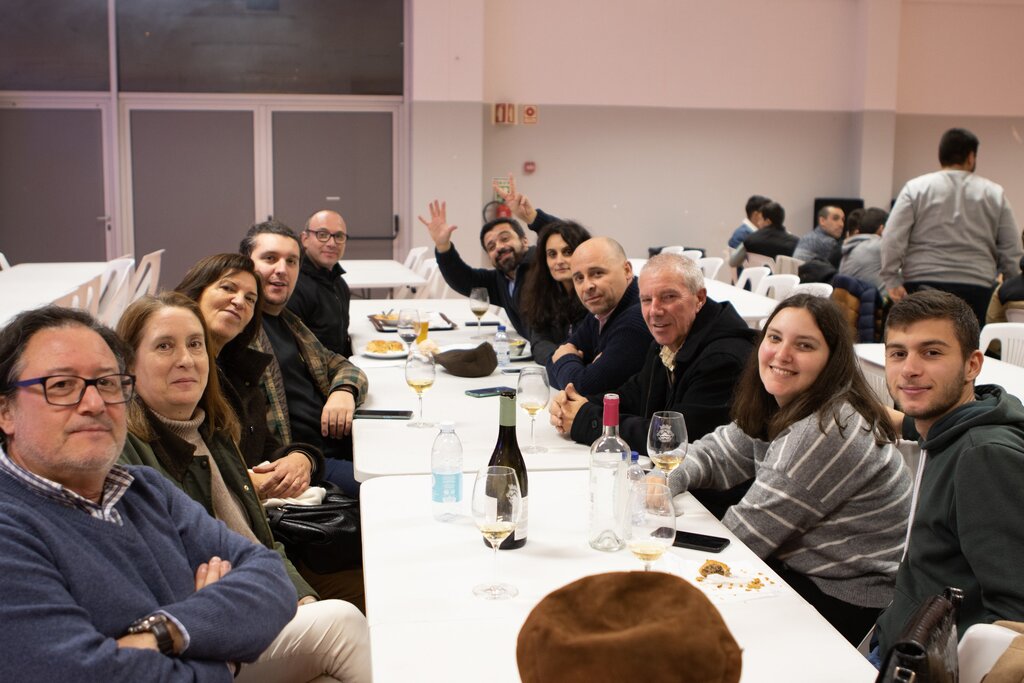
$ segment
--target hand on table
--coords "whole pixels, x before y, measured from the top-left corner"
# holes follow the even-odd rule
[[[438,251],[442,253],[448,251],[451,245],[451,235],[458,227],[453,225],[448,225],[446,214],[446,202],[439,202],[435,200],[429,204],[430,216],[429,221],[422,216],[418,216],[419,221],[427,227],[431,237]]]
[[[326,402],[321,417],[321,429],[323,437],[341,438],[351,432],[352,421],[355,408],[355,397],[347,391],[337,390],[331,393]]]
[[[581,406],[587,402],[586,398],[577,393],[573,384],[569,383],[564,391],[559,391],[551,403],[549,410],[551,424],[562,434],[569,434],[576,415]]]

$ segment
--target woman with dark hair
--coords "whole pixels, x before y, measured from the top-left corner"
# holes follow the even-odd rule
[[[165,292],[156,297],[143,297],[127,307],[118,324],[118,334],[132,351],[130,370],[136,377],[136,394],[127,406],[128,437],[121,456],[122,463],[152,467],[168,478],[231,530],[252,541],[278,551],[298,595],[298,612],[278,637],[279,647],[269,647],[260,660],[282,660],[276,676],[269,670],[261,670],[260,681],[311,680],[325,674],[337,680],[369,680],[368,628],[365,619],[356,606],[340,600],[317,601],[317,594],[290,563],[281,544],[275,543],[263,508],[254,491],[237,448],[240,424],[220,389],[217,373],[211,371],[214,361],[209,335],[198,304],[178,292]]]
[[[535,259],[527,274],[519,300],[520,310],[531,331],[531,350],[535,362],[545,366],[557,347],[567,339],[572,326],[586,315],[586,311],[576,294],[573,286],[570,259],[577,246],[591,237],[587,230],[573,221],[558,220],[545,226],[539,234],[536,252],[544,257]]]
[[[216,359],[217,376],[224,393],[242,424],[239,449],[248,467],[260,498],[286,498],[300,495],[310,484],[321,481],[324,468],[323,454],[311,444],[293,443],[282,446],[268,428],[266,418],[267,404],[259,379],[274,357],[248,347],[261,327],[263,290],[251,259],[239,254],[225,253],[204,257],[190,269],[175,289],[197,303],[210,334],[211,351]]]
[[[727,489],[753,477],[753,484],[744,497],[727,511],[722,521],[855,645],[867,633],[881,609],[890,602],[903,546],[911,497],[911,476],[894,444],[896,435],[886,413],[866,383],[854,353],[849,327],[836,305],[829,299],[799,294],[782,301],[766,322],[759,344],[741,376],[733,398],[732,422],[690,445],[684,463],[669,478],[674,494],[693,488]]]

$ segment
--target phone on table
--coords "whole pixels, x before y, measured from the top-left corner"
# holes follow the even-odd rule
[[[726,538],[700,534],[691,532],[681,531],[677,531],[673,545],[677,547],[699,550],[714,553],[720,552],[730,544],[730,540]]]
[[[468,396],[477,398],[498,396],[502,391],[515,391],[514,388],[506,386],[499,386],[495,387],[491,387],[478,389],[465,390],[465,394]]]
[[[409,410],[392,410],[370,409],[357,409],[354,414],[354,418],[359,419],[406,420],[412,419],[413,411]]]
[[[501,371],[502,374],[519,374],[521,369],[522,368],[516,367],[508,367],[506,368],[502,368]]]

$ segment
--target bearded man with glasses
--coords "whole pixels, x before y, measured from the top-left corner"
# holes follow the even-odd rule
[[[300,273],[294,293],[287,303],[287,308],[297,315],[325,347],[347,358],[352,355],[351,338],[348,332],[349,322],[350,288],[342,276],[345,271],[338,262],[344,255],[347,239],[347,227],[341,215],[331,210],[320,210],[308,219],[300,237],[303,253],[301,258]]]

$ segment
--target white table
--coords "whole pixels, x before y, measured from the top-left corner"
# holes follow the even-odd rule
[[[745,290],[717,280],[705,278],[705,283],[708,297],[718,302],[730,302],[740,315],[752,328],[757,329],[760,321],[770,315],[778,304],[777,300]]]
[[[536,603],[551,591],[588,574],[639,569],[641,563],[626,551],[604,553],[590,549],[585,540],[588,476],[584,471],[543,472],[532,470],[529,478],[530,521],[528,542],[523,549],[499,553],[499,577],[520,589],[513,600],[493,602],[475,598],[470,591],[475,584],[492,579],[492,557],[468,515],[473,476],[464,479],[464,514],[451,523],[436,522],[430,515],[429,476],[378,477],[364,484],[361,490],[364,572],[375,681],[518,682],[515,652],[519,628]],[[871,682],[878,673],[840,634],[690,496],[678,525],[681,529],[728,537],[734,542],[718,556],[673,547],[670,560],[660,560],[654,568],[671,568],[692,581],[697,572],[685,570],[712,556],[734,566],[745,565],[775,581],[772,595],[758,594],[760,599],[715,604],[743,651],[743,683],[790,681]]]
[[[976,385],[987,384],[997,384],[1013,395],[1024,401],[1024,368],[1019,366],[985,356]],[[883,343],[855,344],[855,350],[868,381],[876,391],[886,391],[885,386],[885,352]],[[887,405],[893,405],[890,398]]]
[[[68,294],[84,283],[104,273],[109,265],[106,261],[93,262],[37,263],[22,263],[0,271],[0,327],[20,312],[42,306]]]
[[[367,290],[372,289],[387,289],[404,286],[418,287],[427,284],[425,279],[398,261],[382,259],[367,259],[363,260],[345,260],[339,262],[345,273],[343,277],[348,284],[350,288]]]

